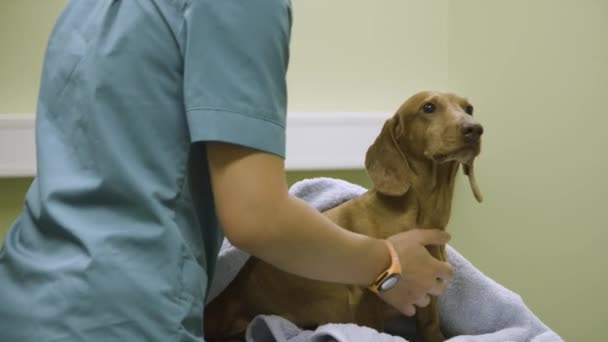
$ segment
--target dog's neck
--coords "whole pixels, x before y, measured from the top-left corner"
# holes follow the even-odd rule
[[[450,216],[456,175],[459,167],[459,163],[454,161],[438,164],[427,160],[418,162],[410,159],[410,165],[416,174],[416,178],[412,183],[410,191],[410,195],[415,198],[418,206],[418,215],[417,224],[422,228],[439,228],[443,229],[447,226]]]
[[[439,164],[426,160],[422,160],[408,159],[413,174],[410,180],[411,184],[409,189],[403,196],[389,196],[382,194],[377,191],[372,191],[371,193],[375,201],[383,206],[392,208],[392,215],[401,215],[408,216],[415,214],[416,226],[420,228],[432,228],[445,229],[448,223],[450,217],[456,174],[460,165],[456,161]],[[406,220],[412,220],[413,218],[408,219],[404,218]]]

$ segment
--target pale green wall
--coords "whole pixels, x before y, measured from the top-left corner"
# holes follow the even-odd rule
[[[31,182],[31,178],[12,178],[6,179],[0,178],[0,243],[6,231],[22,209],[25,193]]]
[[[42,63],[42,58],[48,36],[58,12],[66,0],[0,0],[0,113],[31,113],[35,111],[37,93]]]
[[[569,341],[607,341],[608,337],[603,324],[608,316],[608,301],[602,285],[608,282],[604,262],[608,257],[604,244],[608,241],[603,195],[608,191],[608,182],[602,177],[608,170],[603,130],[608,125],[608,115],[602,100],[608,91],[608,2],[596,0],[563,1],[535,0],[490,1],[486,0],[384,1],[380,7],[374,0],[294,0],[295,23],[289,79],[291,111],[351,111],[392,110],[402,98],[419,89],[450,89],[470,97],[486,129],[483,152],[477,163],[478,179],[486,200],[483,204],[475,204],[464,182],[459,182],[451,226],[454,245],[484,272],[520,294],[540,317]],[[53,17],[63,0],[0,0],[0,113],[34,111],[42,53]],[[29,179],[0,181],[0,234],[20,208]],[[338,172],[289,172],[289,182],[305,177],[327,175],[367,184],[364,173],[357,171]],[[15,27],[27,26],[15,35]]]
[[[447,81],[447,42],[448,8],[446,0],[418,0],[414,1],[384,0],[381,7],[371,0],[293,0],[294,19],[289,74],[289,111],[392,111],[398,106],[405,96],[421,88],[433,89],[443,87]],[[0,81],[0,113],[34,113],[43,52],[54,18],[66,0],[0,0]],[[424,27],[424,35],[420,34],[420,27]]]
[[[605,100],[608,93],[608,1],[586,0],[571,1],[533,0],[490,1],[486,0],[459,0],[450,2],[449,49],[449,88],[470,97],[475,104],[478,118],[485,126],[483,153],[477,165],[479,182],[486,198],[482,205],[475,204],[464,183],[460,183],[451,228],[457,247],[480,268],[503,284],[519,293],[542,318],[569,341],[608,341],[607,249],[608,233],[606,198],[608,191],[608,156],[605,130],[608,125],[608,111]]]
[[[448,0],[292,0],[294,17],[290,65],[288,76],[289,86],[289,111],[394,111],[407,96],[420,89],[431,89],[444,88],[447,83],[447,58]]]
[[[0,115],[6,113],[31,113],[35,111],[43,53],[46,46],[46,42],[56,16],[66,0],[0,0]],[[22,206],[25,192],[31,181],[29,178],[7,179],[0,178],[0,241],[4,235],[5,231],[18,214]]]

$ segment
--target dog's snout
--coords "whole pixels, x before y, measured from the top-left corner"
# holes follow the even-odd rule
[[[474,124],[466,123],[461,126],[461,132],[465,138],[466,139],[471,141],[479,139],[479,138],[483,133],[483,127],[479,124]]]

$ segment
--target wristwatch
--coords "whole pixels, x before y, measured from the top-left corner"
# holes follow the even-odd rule
[[[378,293],[386,291],[394,287],[401,277],[401,266],[399,258],[391,242],[387,240],[384,240],[389,250],[391,258],[391,264],[388,269],[381,273],[372,284],[367,287],[373,292]]]

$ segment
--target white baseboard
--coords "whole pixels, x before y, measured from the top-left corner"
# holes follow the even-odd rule
[[[379,132],[384,121],[389,117],[389,113],[372,112],[294,112],[288,114],[287,133],[287,152],[286,167],[290,170],[345,169],[363,167],[365,152]],[[35,114],[0,114],[0,177],[34,176],[36,172],[35,145]]]
[[[338,169],[363,168],[365,152],[378,134],[385,120],[389,117],[389,113],[371,112],[345,112],[307,113],[296,112],[288,114],[287,131],[287,149],[286,168],[290,170]]]
[[[35,147],[35,128],[34,124],[35,118],[35,114],[0,114],[0,177],[14,177],[31,176],[35,175],[36,170]]]

